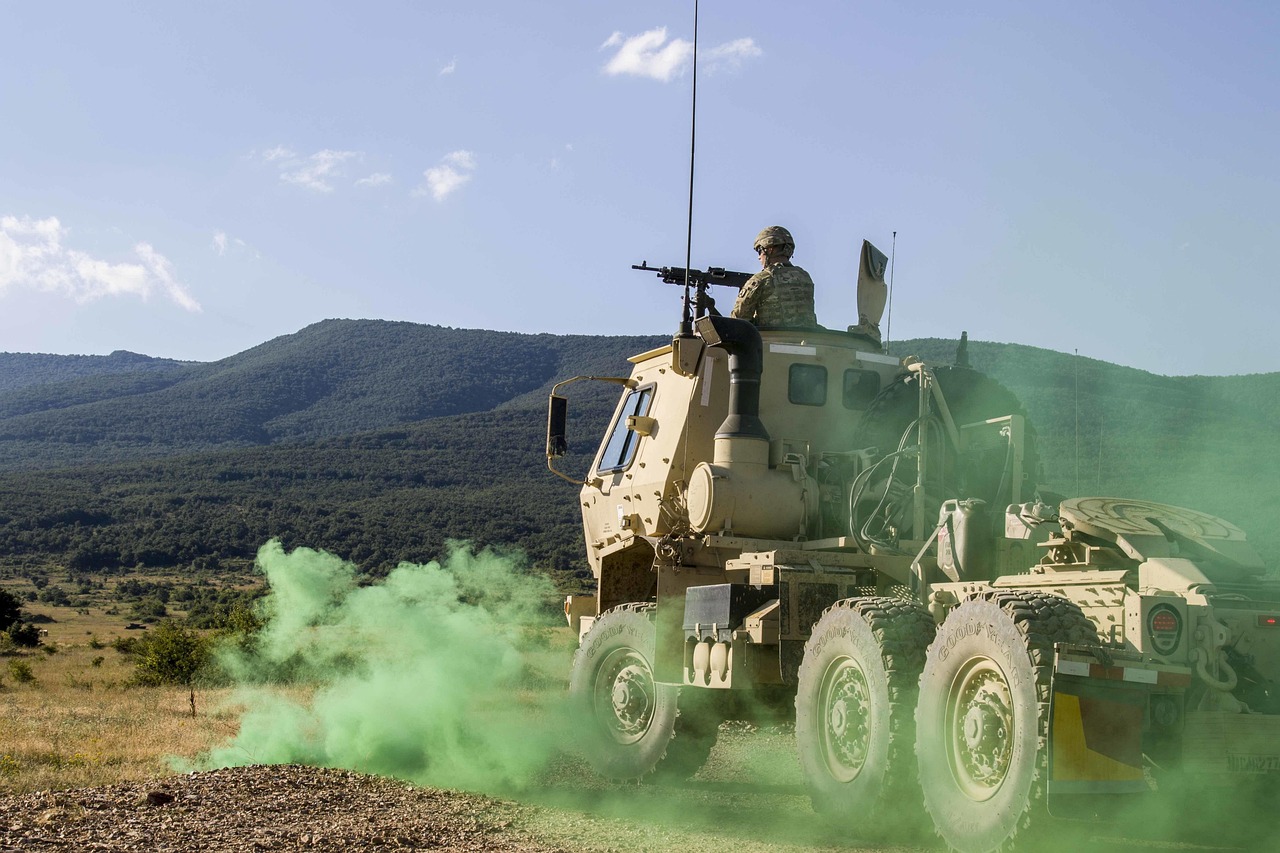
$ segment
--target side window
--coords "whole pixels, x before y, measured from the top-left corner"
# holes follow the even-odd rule
[[[631,390],[625,401],[617,419],[613,426],[601,456],[597,473],[604,473],[620,470],[629,466],[634,456],[639,436],[627,427],[627,418],[634,415],[647,416],[653,392],[652,387]]]
[[[812,406],[823,406],[826,401],[827,371],[825,367],[818,365],[795,363],[790,366],[789,374],[788,393],[788,400],[794,404]]]
[[[880,374],[874,371],[855,369],[849,369],[844,372],[843,391],[843,404],[846,409],[860,410],[865,409],[880,391]]]

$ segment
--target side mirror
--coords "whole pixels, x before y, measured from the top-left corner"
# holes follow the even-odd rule
[[[563,457],[567,452],[567,442],[566,431],[568,399],[564,397],[552,394],[549,399],[546,453],[548,459]]]

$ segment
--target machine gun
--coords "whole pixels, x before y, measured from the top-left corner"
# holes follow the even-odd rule
[[[650,267],[645,260],[641,265],[632,265],[632,269],[656,272],[665,283],[680,285],[688,284],[700,288],[710,285],[720,285],[741,289],[750,277],[750,273],[732,271],[716,267],[709,267],[706,271],[674,267]]]

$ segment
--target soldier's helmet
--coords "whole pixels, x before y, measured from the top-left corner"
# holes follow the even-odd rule
[[[764,247],[781,245],[786,248],[788,257],[794,251],[795,245],[792,236],[788,230],[780,226],[770,226],[763,229],[757,236],[752,248],[758,253]]]

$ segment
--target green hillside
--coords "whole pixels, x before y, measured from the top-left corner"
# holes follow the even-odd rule
[[[161,457],[174,454],[312,440],[469,412],[488,411],[547,388],[567,371],[616,364],[618,347],[633,349],[650,347],[657,339],[535,335],[454,329],[401,322],[329,320],[217,362],[187,365],[173,370],[107,374],[26,386],[0,394],[0,469],[33,469]]]
[[[543,450],[546,394],[554,382],[577,374],[625,375],[627,356],[664,342],[662,338],[523,335],[375,321],[326,321],[224,360],[78,378],[58,374],[0,394],[0,565],[30,569],[53,560],[84,572],[144,566],[211,566],[248,559],[267,538],[334,551],[379,574],[401,561],[434,558],[450,538],[520,547],[568,588],[582,581],[584,568],[574,488],[546,471]],[[1124,495],[1188,505],[1224,516],[1243,526],[1272,566],[1280,565],[1280,534],[1273,522],[1280,505],[1280,446],[1274,420],[1280,405],[1280,374],[1239,377],[1167,377],[1027,346],[972,342],[970,361],[1018,393],[1039,433],[1047,486],[1059,492]],[[571,431],[576,455],[562,467],[582,471],[613,405],[614,391],[594,382],[575,395]],[[947,364],[954,358],[955,341],[916,339],[891,348]]]
[[[84,378],[94,378],[124,374],[163,372],[184,367],[191,363],[151,357],[119,350],[105,356],[10,353],[0,353],[0,395],[31,386],[49,386]]]

